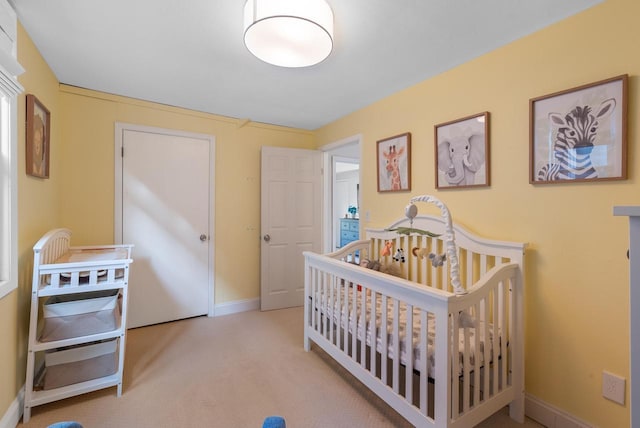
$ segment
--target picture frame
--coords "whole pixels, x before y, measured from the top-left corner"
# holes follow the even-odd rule
[[[490,118],[490,113],[486,111],[458,119],[435,125],[434,129],[435,153],[435,179],[436,189],[451,189],[490,186],[490,146],[489,142]]]
[[[626,74],[539,97],[530,100],[530,151],[529,180],[530,184],[550,184],[615,180],[627,179],[627,84],[628,78]]]
[[[26,173],[32,176],[42,178],[49,178],[50,162],[50,112],[33,94],[26,94]]]
[[[378,192],[390,192],[407,191],[411,190],[411,133],[407,132],[377,141],[377,176]]]

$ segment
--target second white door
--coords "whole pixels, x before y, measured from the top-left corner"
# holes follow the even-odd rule
[[[208,314],[212,291],[210,241],[210,159],[213,143],[211,139],[174,134],[169,131],[154,129],[144,131],[124,128],[122,132],[122,242],[134,244],[133,261],[130,274],[128,328],[136,327]]]
[[[304,266],[303,251],[320,251],[322,234],[321,217],[321,155],[319,151],[272,147],[262,147],[261,195],[261,226],[262,234],[261,257],[261,310],[269,310],[303,305],[304,299]]]

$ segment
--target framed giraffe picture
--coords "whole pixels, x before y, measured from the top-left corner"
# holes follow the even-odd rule
[[[627,179],[627,74],[536,98],[530,100],[530,172],[529,183],[534,184],[543,184]]]
[[[407,191],[411,190],[411,134],[408,132],[403,134],[398,135],[377,141],[377,174],[378,192],[386,192]]]

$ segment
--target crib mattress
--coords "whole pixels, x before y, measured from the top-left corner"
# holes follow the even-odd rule
[[[382,321],[380,316],[376,317],[375,323],[371,323],[371,295],[367,293],[366,302],[366,311],[363,324],[362,309],[362,291],[357,291],[357,303],[353,306],[353,296],[349,287],[348,303],[345,305],[344,288],[342,287],[340,296],[333,295],[333,305],[327,305],[325,296],[320,292],[316,293],[315,307],[322,315],[331,319],[335,326],[339,324],[343,331],[347,331],[351,334],[356,334],[359,341],[366,341],[367,346],[371,346],[375,337],[376,350],[384,355]],[[489,355],[493,355],[493,327],[488,325],[489,336],[487,341],[484,337],[484,323],[480,321],[475,322],[475,327],[459,328],[458,336],[459,352],[459,375],[462,375],[464,368],[464,359],[465,343],[468,343],[470,366],[475,365],[476,354],[480,359],[480,366],[484,365],[485,343],[489,345]],[[414,369],[419,371],[422,366],[421,359],[420,327],[421,319],[419,309],[413,308],[412,348]],[[434,373],[435,363],[435,315],[428,312],[427,319],[427,373],[430,377]],[[399,355],[400,361],[403,365],[407,365],[407,305],[400,303],[399,312]],[[386,311],[387,327],[386,337],[387,341],[387,358],[396,359],[393,329],[394,300],[389,298]],[[376,292],[375,314],[382,314],[382,300],[380,294]],[[480,332],[479,351],[476,353],[475,338],[476,330]],[[498,345],[502,338],[498,337]]]

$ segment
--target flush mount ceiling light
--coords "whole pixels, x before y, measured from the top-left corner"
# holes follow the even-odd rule
[[[250,52],[258,58],[270,64],[285,67],[304,67],[313,65],[322,61],[330,54],[333,44],[333,14],[329,5],[323,0],[247,0],[244,10],[244,42]]]

